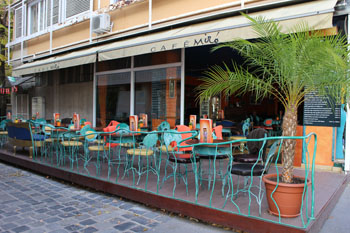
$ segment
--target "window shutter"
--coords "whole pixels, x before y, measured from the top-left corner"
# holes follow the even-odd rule
[[[53,16],[52,14],[53,20],[53,25],[58,23],[59,13],[59,0],[53,0]],[[47,10],[47,26],[51,26],[51,0],[47,0],[48,9]]]
[[[90,0],[67,0],[66,3],[66,18],[68,18],[86,11],[90,10]]]
[[[20,38],[22,35],[22,7],[15,9],[15,38]]]

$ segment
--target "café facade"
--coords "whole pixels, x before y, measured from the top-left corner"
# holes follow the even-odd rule
[[[14,21],[14,29],[8,44],[9,61],[13,68],[12,76],[28,80],[25,85],[19,85],[17,92],[11,95],[11,107],[12,115],[28,118],[39,112],[40,117],[51,120],[54,113],[59,113],[62,119],[70,119],[75,112],[96,126],[106,126],[112,120],[128,123],[129,116],[144,113],[148,115],[149,124],[153,130],[164,120],[168,121],[172,128],[179,124],[188,124],[189,115],[207,116],[217,119],[219,110],[224,110],[225,119],[239,123],[254,113],[262,119],[278,117],[281,107],[274,99],[265,99],[258,103],[250,96],[214,97],[206,102],[198,103],[195,89],[204,73],[211,65],[227,63],[234,59],[239,65],[243,63],[239,55],[231,50],[223,49],[211,53],[211,48],[215,45],[241,38],[246,39],[256,38],[246,18],[239,13],[243,12],[253,16],[262,16],[279,22],[288,34],[294,26],[303,21],[316,30],[323,31],[325,35],[340,33],[347,27],[345,8],[338,6],[336,0],[322,1],[289,1],[245,0],[235,1],[223,0],[217,1],[123,0],[119,1],[101,0],[67,1],[45,0],[34,0],[30,1],[17,1],[8,7],[10,14]],[[337,127],[327,126],[304,126],[301,115],[298,130],[299,135],[315,132],[322,141],[319,145],[316,164],[333,169],[336,159],[344,159],[343,147],[336,135]],[[303,162],[300,157],[296,165],[301,166]]]

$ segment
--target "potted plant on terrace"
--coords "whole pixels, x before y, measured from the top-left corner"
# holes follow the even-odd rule
[[[257,100],[271,95],[284,106],[285,113],[283,117],[282,136],[296,136],[298,106],[303,102],[306,94],[317,91],[318,96],[329,96],[339,101],[346,92],[345,88],[349,87],[349,81],[347,77],[348,69],[348,55],[346,38],[340,35],[326,36],[319,31],[314,31],[304,24],[294,27],[291,34],[285,34],[283,28],[277,23],[260,17],[254,18],[246,16],[250,21],[251,25],[257,36],[256,41],[239,40],[214,46],[213,51],[226,47],[231,48],[239,53],[246,62],[240,67],[233,62],[231,67],[226,64],[213,66],[206,71],[202,79],[203,83],[197,87],[198,95],[201,100],[221,93],[227,96],[249,93],[256,96]],[[283,155],[282,163],[283,167],[278,186],[295,183],[296,178],[293,174],[293,166],[296,140],[284,140],[282,147]],[[298,216],[301,207],[297,208],[297,213],[283,213],[282,204],[277,201],[282,216],[289,217]]]

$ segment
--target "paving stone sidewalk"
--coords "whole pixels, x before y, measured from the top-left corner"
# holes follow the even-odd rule
[[[25,232],[42,233],[46,232],[50,233],[81,232],[85,233],[98,232],[143,232],[148,231],[152,232],[183,232],[184,227],[192,232],[228,232],[222,229],[213,227],[199,223],[193,223],[185,219],[171,217],[167,214],[144,206],[133,202],[126,201],[117,197],[88,190],[86,190],[38,175],[24,170],[18,169],[0,162],[0,232]],[[177,231],[176,226],[181,226],[178,230]]]

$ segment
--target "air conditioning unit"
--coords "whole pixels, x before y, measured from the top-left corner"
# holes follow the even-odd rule
[[[97,14],[99,15],[92,16],[92,32],[96,33],[97,34],[101,34],[110,31],[110,15],[108,14]]]

